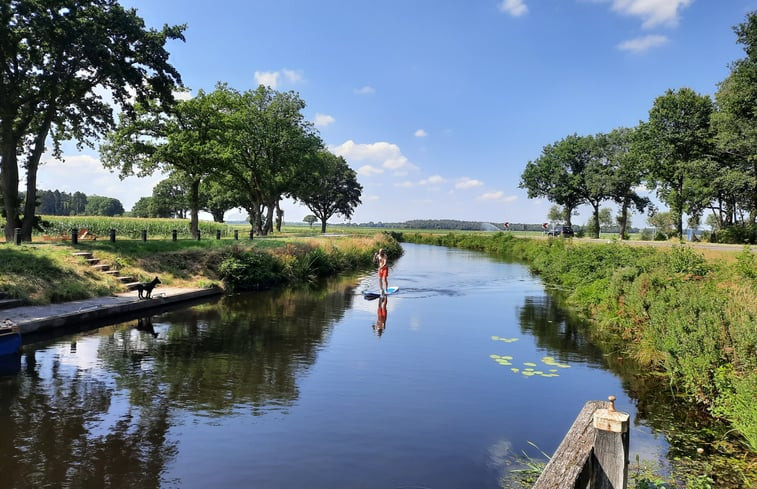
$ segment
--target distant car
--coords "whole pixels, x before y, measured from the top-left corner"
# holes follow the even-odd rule
[[[574,237],[574,232],[571,226],[563,225],[558,225],[552,230],[547,233],[549,237],[550,236]]]

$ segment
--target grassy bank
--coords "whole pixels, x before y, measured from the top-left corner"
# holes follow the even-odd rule
[[[592,321],[593,340],[602,345],[606,351],[613,351],[633,360],[653,371],[665,372],[674,391],[705,409],[715,418],[725,419],[739,435],[739,440],[753,453],[757,452],[757,329],[757,259],[747,248],[730,260],[710,260],[686,246],[675,246],[669,249],[629,246],[621,243],[599,244],[582,244],[565,240],[540,240],[516,239],[502,233],[487,236],[450,233],[443,236],[411,233],[402,238],[407,241],[464,248],[523,260],[548,283],[559,288],[568,304],[583,311]]]
[[[390,235],[379,233],[372,236],[288,239],[222,240],[197,241],[193,240],[157,240],[85,241],[73,246],[65,242],[25,244],[21,246],[6,244],[0,245],[0,291],[13,298],[23,299],[31,304],[55,303],[111,294],[126,289],[116,279],[93,269],[86,261],[73,255],[77,251],[91,251],[96,258],[118,270],[122,276],[131,276],[143,282],[158,274],[164,285],[195,287],[219,286],[232,290],[254,290],[286,285],[297,285],[312,282],[342,272],[371,267],[373,253],[380,247],[386,247],[393,256],[401,254],[401,247]]]

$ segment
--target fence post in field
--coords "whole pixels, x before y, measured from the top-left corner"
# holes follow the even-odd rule
[[[173,230],[172,231],[172,241],[177,241],[177,230],[175,229]]]
[[[216,240],[220,240],[221,238],[221,232],[220,230],[216,230]]]
[[[143,242],[146,242],[147,240],[147,230],[142,230],[141,233],[141,238]]]
[[[71,236],[72,244],[76,245],[77,243],[78,245],[78,228],[72,228],[71,231]]]
[[[252,230],[250,230],[249,235],[249,239],[252,240],[253,240],[254,231]]]
[[[234,240],[238,240],[239,238],[238,230],[234,230]]]
[[[199,242],[201,239],[201,233],[200,229],[197,230],[196,238]]]
[[[626,489],[628,476],[627,471],[629,456],[629,431],[628,424],[630,414],[616,411],[614,406],[615,396],[609,396],[609,406],[605,409],[597,409],[594,414],[593,421],[595,430],[594,451],[594,489]]]
[[[21,243],[21,228],[15,228],[14,231],[14,242],[16,245],[20,245]]]
[[[116,229],[111,228],[109,231],[109,234],[110,242],[115,242],[116,240]]]

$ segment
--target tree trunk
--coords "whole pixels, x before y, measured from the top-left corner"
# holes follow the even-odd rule
[[[593,213],[595,229],[595,238],[598,239],[600,238],[600,230],[599,207],[599,202],[596,203],[598,204],[591,203],[592,206],[594,210]]]
[[[12,133],[9,129],[3,128],[3,133],[1,138],[3,142],[0,157],[2,159],[0,169],[0,191],[2,192],[4,211],[6,222],[4,231],[6,242],[14,242],[15,228],[20,226],[18,211],[18,185],[19,181],[16,148],[12,137]]]
[[[190,223],[190,233],[193,238],[196,239],[199,225],[199,194],[200,178],[193,178],[190,187],[190,196],[189,196],[191,212]]]
[[[327,221],[326,219],[322,219],[321,222],[321,233],[326,233],[326,225]]]
[[[573,208],[569,207],[568,205],[564,206],[564,217],[566,225],[572,227],[571,220],[572,222],[572,216]]]
[[[627,226],[628,216],[629,198],[626,196],[622,202],[620,220],[619,218],[620,230],[620,234],[619,238],[621,241],[625,239]]]
[[[281,208],[280,210],[279,202],[277,202],[276,205],[276,231],[280,233],[283,220],[284,212]]]
[[[45,149],[45,144],[51,125],[54,111],[51,106],[47,111],[45,119],[36,136],[33,149],[27,161],[26,194],[23,218],[21,227],[22,241],[32,241],[32,234],[35,222],[37,187],[37,175],[39,166],[39,162]]]

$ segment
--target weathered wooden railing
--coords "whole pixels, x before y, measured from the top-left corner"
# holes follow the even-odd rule
[[[616,411],[614,407],[615,396],[610,396],[610,401],[590,401],[585,404],[568,432],[534,485],[532,489],[626,489],[629,445],[628,414]]]

